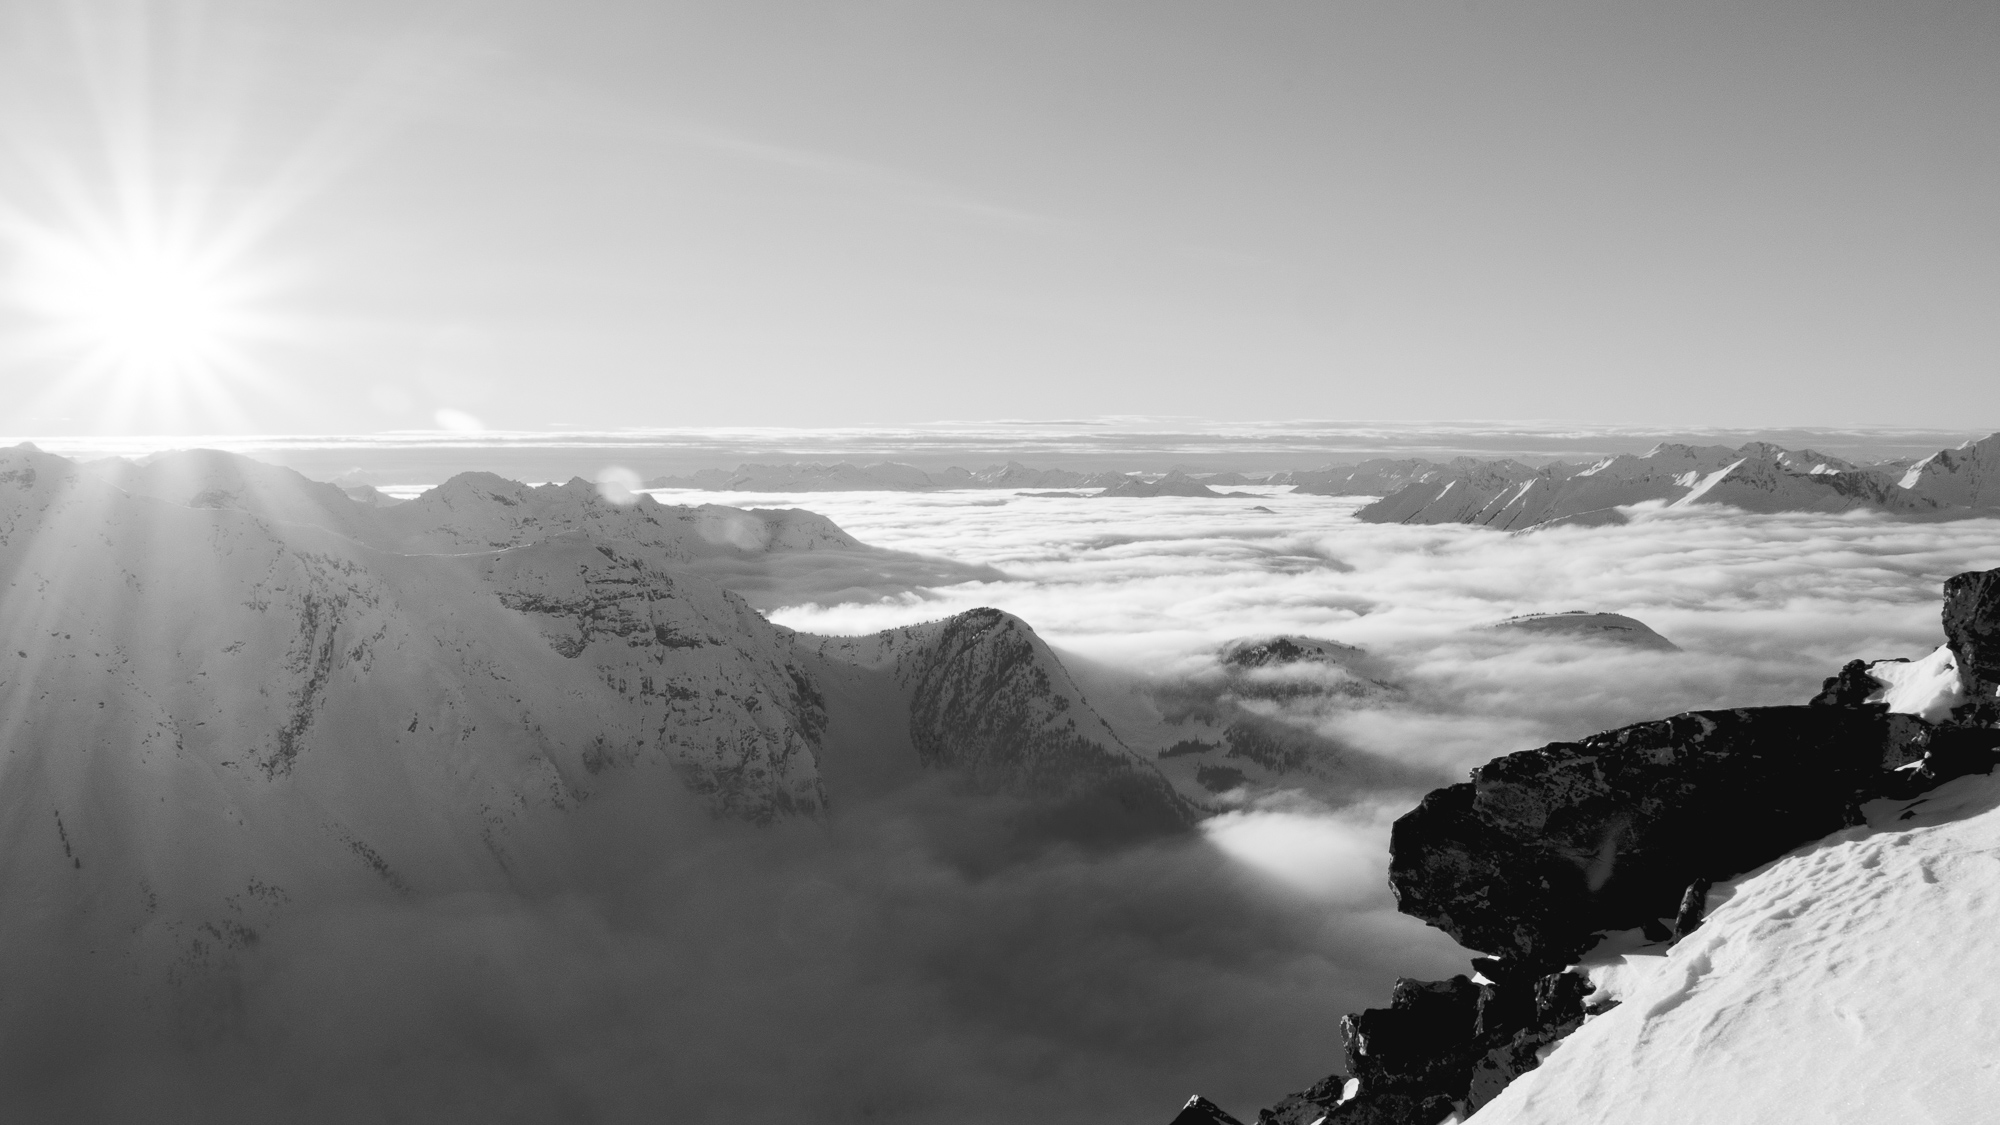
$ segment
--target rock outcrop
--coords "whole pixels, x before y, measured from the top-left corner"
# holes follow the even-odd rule
[[[1674,916],[1683,890],[1695,877],[1725,878],[1851,823],[1855,804],[1871,796],[1883,772],[1901,767],[1916,732],[1897,732],[1888,716],[1868,708],[1777,707],[1687,714],[1499,758],[1473,771],[1472,780],[1435,791],[1396,823],[1392,833],[1390,881],[1400,909],[1438,927],[1462,943],[1542,975],[1572,961],[1599,931],[1628,929]]]
[[[1959,574],[1946,581],[1944,589],[1943,627],[1949,648],[1956,657],[1963,685],[1968,696],[1981,702],[1993,700],[2000,681],[2000,570]]]
[[[1243,1125],[1238,1120],[1224,1111],[1216,1104],[1197,1094],[1190,1099],[1168,1125]]]

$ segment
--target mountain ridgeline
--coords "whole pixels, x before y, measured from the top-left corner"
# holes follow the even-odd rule
[[[1623,941],[1663,952],[1703,925],[1713,888],[1835,833],[1868,823],[1862,806],[1889,799],[1907,810],[1945,782],[2000,766],[2000,570],[1960,574],[1945,583],[1942,622],[1947,643],[1920,660],[1851,661],[1806,705],[1692,712],[1496,758],[1462,782],[1433,791],[1392,827],[1389,879],[1399,909],[1444,931],[1477,956],[1469,974],[1442,981],[1398,980],[1388,1007],[1348,1015],[1342,1022],[1346,1068],[1258,1114],[1259,1125],[1429,1125],[1471,1117],[1544,1060],[1553,1044],[1618,1005],[1575,966],[1598,946]],[[1173,1120],[1180,1125],[1227,1125],[1237,1119],[1197,1097]],[[1640,1019],[1658,1018],[1686,1000],[1690,983],[1648,1008]],[[1740,1119],[1777,1119],[1780,1107],[1766,1106]],[[1697,977],[1711,970],[1705,953],[1688,971]],[[1511,1120],[1545,1120],[1515,1104]],[[1890,950],[1883,957],[1924,956],[1919,950]],[[1814,907],[1810,898],[1782,918]]]
[[[1738,448],[1663,444],[1643,456],[1620,455],[1580,467],[1559,462],[1536,468],[1512,460],[1478,461],[1462,458],[1445,465],[1419,461],[1366,463],[1346,473],[1298,483],[1296,491],[1383,497],[1355,513],[1365,522],[1430,524],[1463,523],[1508,530],[1567,525],[1599,525],[1625,522],[1627,506],[1651,502],[1670,506],[1725,505],[1760,513],[1878,511],[1912,519],[2000,514],[2000,433],[1914,462],[1896,461],[1861,466],[1809,450],[1793,451],[1757,441]]]
[[[243,457],[201,451],[82,465],[23,446],[0,451],[0,618],[8,658],[0,667],[0,807],[7,832],[0,884],[9,901],[43,904],[13,937],[73,947],[76,933],[135,934],[130,971],[140,977],[245,947],[276,914],[334,895],[424,896],[504,888],[561,887],[573,874],[576,817],[638,793],[749,823],[822,817],[835,802],[862,802],[929,776],[1019,804],[1024,823],[1046,836],[1125,839],[1186,829],[1200,810],[1092,711],[1054,653],[1020,620],[990,609],[868,638],[813,638],[770,624],[743,594],[854,567],[951,574],[953,564],[868,548],[810,512],[610,503],[588,482],[530,487],[486,474],[463,474],[409,502],[384,507]]]

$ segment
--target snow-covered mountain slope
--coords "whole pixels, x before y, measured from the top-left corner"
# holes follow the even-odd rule
[[[223,455],[182,457],[106,473],[23,447],[0,453],[0,623],[14,654],[0,671],[0,711],[6,722],[4,791],[16,805],[63,809],[70,840],[102,854],[105,839],[152,823],[150,792],[178,794],[166,833],[205,819],[221,826],[184,848],[176,836],[150,840],[141,853],[258,853],[273,832],[292,838],[286,850],[322,873],[369,855],[368,868],[393,886],[481,884],[532,864],[562,813],[634,771],[667,771],[717,813],[753,820],[818,813],[827,804],[817,759],[829,736],[829,693],[843,723],[875,722],[852,697],[881,693],[857,670],[827,677],[827,661],[702,574],[701,561],[743,550],[727,534],[754,534],[798,553],[865,548],[810,514],[609,505],[587,488],[540,488],[474,477],[394,509],[362,510],[336,489]],[[1038,792],[1063,776],[1074,799],[1102,776],[1101,747],[1120,749],[1067,683],[1043,671],[1054,660],[1026,626],[1010,619],[989,643],[942,644],[967,633],[960,618],[928,627],[934,644],[906,654],[900,668],[928,709],[917,729],[928,764],[963,769],[983,781],[1013,768]],[[1011,725],[980,727],[1003,713]]]
[[[1590,1122],[1873,1125],[1881,1122],[1955,1124],[1989,1119],[2000,1100],[2000,989],[1993,971],[1993,935],[2000,930],[2000,775],[1955,781],[1914,802],[1877,802],[1868,826],[1839,833],[1711,893],[1706,924],[1661,956],[1631,958],[1639,966],[1619,980],[1616,1008],[1592,1018],[1469,1120],[1480,1125],[1563,1125]]]
[[[1979,440],[1967,442],[1953,450],[1944,450],[1910,466],[1898,480],[1898,487],[1914,496],[1929,500],[1941,506],[1986,509],[2000,507],[2000,433]]]
[[[243,509],[275,524],[318,526],[388,552],[450,554],[520,546],[572,531],[614,543],[650,564],[705,575],[763,609],[803,602],[894,596],[921,588],[1002,577],[996,570],[862,545],[825,517],[798,509],[743,509],[718,505],[668,506],[642,494],[625,503],[609,502],[593,484],[576,478],[562,485],[529,486],[488,473],[464,473],[408,502],[391,505],[355,500],[339,487],[309,480],[296,472],[212,449],[163,453],[136,462],[113,458],[83,466],[85,472],[128,493],[194,507]]]
[[[1655,500],[1679,505],[1724,504],[1755,512],[1877,510],[1916,518],[1965,513],[2000,504],[2000,435],[1938,454],[1908,469],[1860,466],[1810,450],[1792,451],[1758,441],[1738,448],[1661,444],[1644,456],[1620,455],[1583,468],[1557,464],[1526,473],[1513,461],[1455,463],[1450,472],[1428,473],[1356,513],[1369,522],[1421,523],[1471,523],[1509,531],[1560,524],[1584,525],[1623,522],[1623,507]]]

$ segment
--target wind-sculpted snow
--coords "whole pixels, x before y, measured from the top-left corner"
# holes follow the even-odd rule
[[[1969,1122],[1987,1119],[2000,1098],[2000,1024],[1996,1024],[1992,936],[2000,927],[2000,776],[1963,778],[1914,801],[1881,801],[1869,807],[1869,825],[1840,832],[1710,892],[1707,919],[1699,931],[1667,950],[1634,960],[1613,1008],[1589,1021],[1470,1119],[1478,1125],[1542,1125],[1549,1122],[1617,1121],[1639,1125],[1679,1125],[1689,1121],[1871,1125],[1882,1122]]]

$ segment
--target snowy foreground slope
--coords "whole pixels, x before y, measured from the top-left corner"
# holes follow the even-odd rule
[[[1482,1125],[1750,1123],[1963,1123],[1991,1119],[2000,1100],[2000,974],[1995,971],[1996,935],[2000,935],[2000,775],[1953,781],[1917,801],[1879,801],[1869,806],[1870,823],[1809,846],[1711,894],[1706,924],[1662,955],[1633,955],[1598,973],[1619,1006],[1592,1018],[1469,1120]]]

